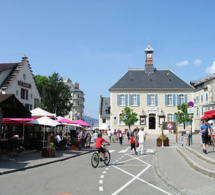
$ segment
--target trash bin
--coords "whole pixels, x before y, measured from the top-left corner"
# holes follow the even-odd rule
[[[183,146],[186,146],[184,145],[189,146],[190,146],[190,135],[188,134],[184,134],[183,137]]]

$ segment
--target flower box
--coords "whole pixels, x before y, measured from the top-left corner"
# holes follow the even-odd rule
[[[157,139],[157,146],[162,146],[162,139],[158,138]],[[164,146],[169,146],[169,139],[167,137],[164,141]]]

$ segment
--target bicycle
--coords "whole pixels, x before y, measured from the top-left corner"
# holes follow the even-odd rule
[[[102,146],[105,150],[105,160],[103,160],[103,153],[101,152],[97,152],[99,151],[94,152],[91,158],[91,163],[94,168],[95,168],[99,165],[99,161],[103,162],[101,161],[103,161],[106,166],[109,165],[110,159],[111,159],[110,152],[106,149],[106,145],[104,143]]]

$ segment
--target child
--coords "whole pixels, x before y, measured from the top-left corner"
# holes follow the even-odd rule
[[[134,133],[131,133],[130,144],[131,142],[131,154],[133,154],[133,148],[136,155],[137,154],[136,149],[136,138],[134,137]]]
[[[105,142],[109,145],[111,144],[102,138],[102,134],[100,132],[98,135],[98,138],[96,139],[95,148],[98,149],[98,152],[102,152],[103,154],[103,160],[105,160],[105,150],[102,146],[102,143]]]

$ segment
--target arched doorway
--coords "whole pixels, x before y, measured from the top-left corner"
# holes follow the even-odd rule
[[[156,117],[155,119],[156,115],[154,114],[149,114],[149,129],[155,129],[156,127]]]

